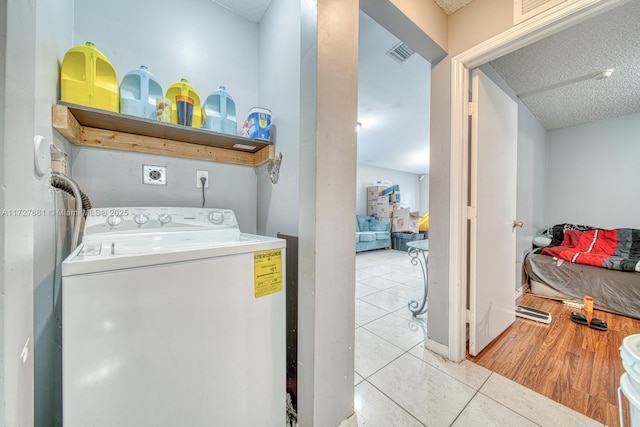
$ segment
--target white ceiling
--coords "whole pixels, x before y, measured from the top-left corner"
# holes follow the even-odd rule
[[[413,54],[404,62],[400,64],[385,54],[401,42],[364,13],[360,11],[359,43],[358,120],[363,125],[358,134],[358,163],[421,174],[429,172],[430,73],[431,64],[417,54]]]
[[[260,22],[265,12],[271,4],[271,0],[212,0],[216,3],[222,6],[252,22]]]

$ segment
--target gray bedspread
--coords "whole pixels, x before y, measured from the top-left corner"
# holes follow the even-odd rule
[[[604,268],[566,262],[559,265],[552,256],[533,253],[526,256],[524,263],[525,273],[532,279],[545,284],[565,294],[581,300],[585,295],[593,296],[595,305],[617,313],[640,319],[640,273],[611,270]]]

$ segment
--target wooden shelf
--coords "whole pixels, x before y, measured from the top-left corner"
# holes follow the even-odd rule
[[[267,142],[172,124],[71,104],[60,102],[53,106],[52,115],[53,127],[72,143],[78,145],[187,158],[236,164],[250,166],[257,166],[275,158],[274,145]]]

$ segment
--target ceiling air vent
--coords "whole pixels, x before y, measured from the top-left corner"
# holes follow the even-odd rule
[[[514,0],[514,25],[524,21],[549,9],[557,5],[566,1],[567,0]]]
[[[394,60],[400,64],[401,64],[412,55],[415,53],[413,50],[403,43],[401,42],[388,51],[386,54]]]

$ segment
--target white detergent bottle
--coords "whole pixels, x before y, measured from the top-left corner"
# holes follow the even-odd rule
[[[156,120],[156,97],[164,97],[164,93],[158,81],[145,65],[141,65],[139,69],[129,71],[124,77],[120,86],[120,113]]]
[[[219,89],[211,93],[207,98],[203,106],[203,111],[205,115],[205,121],[203,128],[226,134],[238,135],[237,126],[236,109],[234,100],[226,90],[224,86],[220,86]]]

